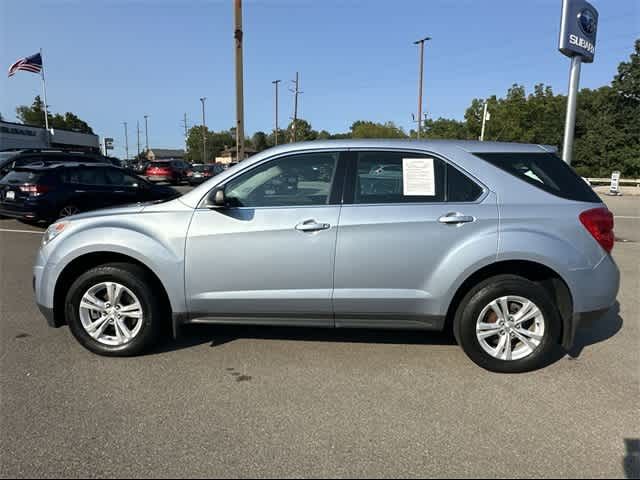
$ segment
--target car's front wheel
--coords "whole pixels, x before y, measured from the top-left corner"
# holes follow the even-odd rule
[[[515,275],[500,275],[483,281],[469,292],[463,299],[459,306],[454,323],[455,336],[465,352],[475,363],[491,371],[507,373],[516,373],[534,370],[545,366],[550,360],[557,345],[560,334],[560,316],[547,291],[537,283]]]
[[[69,290],[66,297],[66,317],[72,333],[84,347],[97,354],[111,356],[130,356],[140,354],[156,342],[161,329],[161,303],[153,291],[153,280],[140,266],[124,263],[112,263],[93,268],[78,277]]]

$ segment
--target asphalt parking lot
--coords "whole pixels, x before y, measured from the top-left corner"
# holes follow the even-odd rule
[[[640,477],[640,197],[604,197],[616,216],[617,243],[613,253],[623,273],[618,306],[597,323],[579,329],[576,348],[542,371],[519,375],[492,374],[475,367],[448,335],[431,333],[274,328],[194,327],[179,343],[167,343],[145,357],[110,360],[88,353],[73,339],[67,328],[49,329],[34,304],[31,286],[31,268],[41,237],[39,228],[0,218],[0,476],[5,477],[142,477],[397,477]]]

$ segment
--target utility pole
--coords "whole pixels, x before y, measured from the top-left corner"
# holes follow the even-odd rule
[[[422,128],[422,110],[423,98],[422,100],[423,92],[423,82],[424,60],[424,45],[426,41],[431,40],[431,37],[426,37],[413,43],[420,46],[419,55],[420,56],[419,63],[419,76],[418,99],[418,113],[417,117],[418,121],[417,134],[417,138],[420,139],[421,132]]]
[[[202,104],[202,131],[203,151],[203,155],[202,159],[203,163],[208,163],[206,159],[206,132],[205,109],[205,105],[206,97],[201,97],[200,100]]]
[[[275,80],[271,82],[273,83],[275,87],[275,145],[278,145],[278,94],[278,90],[279,84],[282,80]]]
[[[125,161],[127,161],[129,160],[128,141],[128,136],[127,121],[123,122],[124,126],[125,136]]]
[[[235,27],[234,31],[235,47],[236,83],[236,111],[237,115],[236,136],[236,156],[238,162],[244,160],[244,153],[245,149],[244,142],[244,108],[243,85],[243,38],[242,15],[242,0],[234,0],[234,19]]]
[[[294,114],[292,118],[293,122],[292,127],[292,141],[295,142],[297,141],[297,125],[298,103],[298,94],[304,93],[299,90],[299,72],[296,72],[296,77],[294,81],[293,79],[294,88],[289,90],[294,94]]]
[[[140,156],[140,127],[139,120],[137,120],[137,156],[138,160]]]
[[[187,114],[185,111],[184,116],[183,123],[184,129],[185,149],[185,151],[188,150],[188,145],[187,141],[188,137],[188,129]]]
[[[488,109],[488,101],[485,101],[484,105],[483,114],[482,125],[481,132],[480,141],[484,141],[485,133],[485,128],[486,122],[489,118],[488,117],[489,114]]]
[[[145,123],[145,136],[146,150],[147,152],[149,151],[149,147],[148,128],[148,115],[144,115]]]

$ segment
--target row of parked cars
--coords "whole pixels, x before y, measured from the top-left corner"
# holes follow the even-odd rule
[[[134,170],[120,166],[119,160],[92,153],[49,150],[0,151],[0,216],[17,218],[25,221],[50,223],[60,218],[86,211],[124,204],[171,199],[181,194],[174,189],[159,182],[169,182],[176,186],[185,181],[191,184],[197,184],[218,173],[219,168],[208,165],[192,166],[182,161],[167,161],[151,162],[145,166],[144,175],[139,175]]]
[[[196,185],[220,173],[225,169],[221,164],[193,164],[180,160],[159,160],[157,161],[143,161],[135,164],[132,168],[135,172],[146,177],[149,181],[156,182],[167,182],[177,186],[185,182],[191,185]]]

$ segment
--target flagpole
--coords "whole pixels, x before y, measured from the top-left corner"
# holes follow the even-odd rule
[[[41,73],[42,85],[44,105],[45,122],[45,126],[47,133],[46,135],[47,139],[47,144],[50,145],[50,135],[48,119],[48,112],[46,92],[45,71],[44,62],[42,54],[42,49],[41,47],[40,52],[42,64]]]

